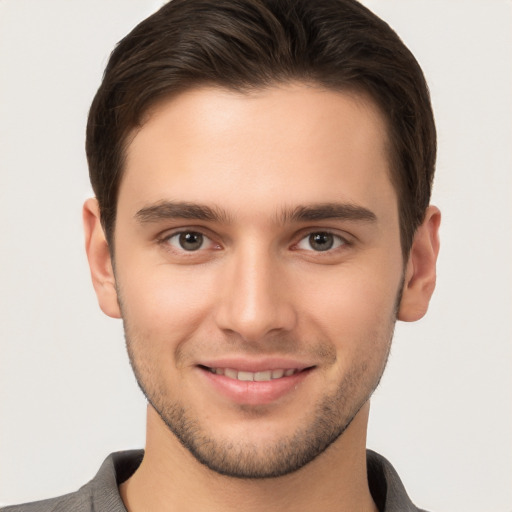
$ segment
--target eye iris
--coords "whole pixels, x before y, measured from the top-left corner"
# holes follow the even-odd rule
[[[317,251],[325,251],[331,249],[334,243],[334,239],[332,234],[328,233],[314,233],[309,236],[309,242],[312,248]]]
[[[202,246],[203,242],[203,235],[199,233],[193,232],[186,232],[180,234],[179,239],[180,246],[184,249],[189,251],[193,251],[197,250]]]

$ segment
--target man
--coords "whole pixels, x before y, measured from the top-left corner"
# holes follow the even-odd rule
[[[142,511],[179,510],[362,510],[415,510],[390,462],[365,448],[369,401],[384,371],[396,319],[413,322],[424,315],[434,288],[440,214],[429,202],[435,159],[435,130],[427,87],[417,62],[389,27],[354,0],[174,0],[134,29],[114,50],[89,115],[87,149],[91,181],[96,197],[84,203],[86,248],[99,305],[107,315],[123,319],[128,351],[137,380],[148,401],[146,450],[111,454],[94,480],[72,495],[4,510]]]

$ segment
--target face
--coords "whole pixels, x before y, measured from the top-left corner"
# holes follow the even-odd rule
[[[375,105],[361,96],[299,85],[287,85],[244,94],[213,88],[191,90],[157,106],[128,146],[125,173],[120,187],[115,235],[115,281],[131,362],[140,385],[159,417],[199,461],[218,472],[239,477],[264,477],[281,475],[299,469],[337,440],[372,394],[383,372],[390,345],[404,272],[400,243],[397,198],[389,176],[385,123]]]

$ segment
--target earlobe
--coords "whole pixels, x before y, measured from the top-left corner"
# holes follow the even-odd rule
[[[83,210],[83,220],[85,236],[85,246],[93,284],[98,300],[100,307],[105,314],[114,318],[121,318],[121,314],[118,301],[116,287],[115,278],[109,248],[100,219],[98,202],[95,198],[91,198],[84,203]]]
[[[403,321],[417,321],[426,314],[431,296],[434,290],[436,281],[436,265],[439,248],[439,228],[441,217],[439,209],[434,206],[428,206],[424,221],[418,228],[415,234],[407,263],[401,300],[397,318]]]

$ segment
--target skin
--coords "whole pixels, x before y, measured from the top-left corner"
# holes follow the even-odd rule
[[[120,190],[115,235],[115,263],[111,259],[94,198],[83,206],[87,253],[100,306],[107,315],[123,319],[130,358],[138,380],[148,399],[146,455],[138,471],[119,489],[128,511],[193,510],[272,510],[375,510],[366,479],[365,446],[370,397],[384,370],[396,318],[413,322],[424,315],[434,288],[440,213],[429,206],[406,263],[401,254],[397,198],[390,180],[385,122],[372,101],[360,95],[330,91],[301,84],[289,84],[243,94],[210,87],[191,90],[158,105],[130,142]],[[276,381],[234,386],[205,370],[205,366],[276,367],[289,365],[308,369],[276,395]],[[180,234],[201,233],[203,242],[196,251],[180,245]],[[198,219],[197,205],[210,209]],[[316,245],[310,235],[318,234],[324,245]]]

